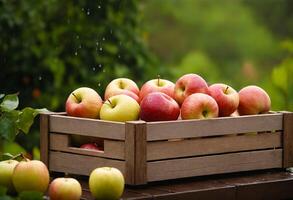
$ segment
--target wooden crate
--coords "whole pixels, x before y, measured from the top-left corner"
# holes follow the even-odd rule
[[[46,163],[50,171],[88,176],[93,169],[104,166],[110,166],[118,168],[124,174],[127,184],[132,185],[146,184],[148,182],[196,176],[255,170],[293,167],[293,112],[281,112],[268,114],[234,117],[229,117],[204,120],[184,120],[161,122],[131,121],[124,123],[72,117],[61,114],[41,114],[41,160]],[[72,147],[70,141],[71,135],[91,136],[103,139],[104,151],[100,152]]]

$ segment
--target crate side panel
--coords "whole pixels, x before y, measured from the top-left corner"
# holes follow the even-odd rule
[[[284,120],[283,124],[284,128],[284,140],[283,138],[284,146],[284,164],[283,162],[284,168],[293,167],[293,113],[291,112],[286,112],[288,113],[284,113]]]

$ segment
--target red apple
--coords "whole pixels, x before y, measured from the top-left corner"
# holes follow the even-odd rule
[[[239,92],[239,97],[240,101],[239,104],[238,111],[240,115],[249,115],[267,113],[270,109],[271,105],[271,101],[269,96],[266,92],[266,91],[261,88],[257,86],[252,85],[242,88]]]
[[[80,148],[92,150],[98,151],[102,151],[104,150],[100,147],[96,145],[98,144],[94,143],[86,143],[88,144],[84,144],[80,146]]]
[[[45,193],[48,187],[49,183],[49,173],[47,168],[45,164],[40,161],[36,160],[31,161],[27,159],[24,161],[19,162],[15,168],[12,177],[12,181],[15,188],[18,193],[25,191],[36,191],[40,192]]]
[[[86,87],[82,87],[73,91],[69,96],[66,102],[66,111],[69,116],[81,117],[90,118],[99,118],[100,109],[102,105],[102,100],[98,93],[94,90],[90,88]]]
[[[141,102],[143,98],[150,93],[155,92],[161,92],[166,94],[172,98],[174,98],[174,90],[175,84],[169,80],[161,79],[159,77],[156,79],[150,80],[145,83],[141,88],[139,95],[139,98]]]
[[[163,93],[159,92],[153,92],[144,97],[140,105],[141,106],[141,110],[140,117],[142,120],[149,121],[162,121],[177,120],[180,113],[180,110],[179,106],[176,101],[169,96]]]
[[[231,87],[225,84],[219,83],[218,83],[210,86],[209,89],[210,96],[212,96],[216,101],[218,105],[219,109],[219,116],[225,117],[223,116],[229,116],[234,112],[236,111],[239,104],[239,96],[236,90],[235,90]]]
[[[81,185],[80,184],[76,179],[70,178],[55,178],[50,185],[49,190],[49,194],[50,200],[80,200],[82,193]]]
[[[211,96],[201,93],[197,93],[189,96],[185,99],[181,107],[181,115],[182,119],[202,119],[213,118],[218,117],[218,113],[219,111],[217,103]]]
[[[179,78],[175,84],[174,95],[176,101],[181,105],[185,99],[185,98],[194,93],[203,93],[207,94],[209,93],[208,86],[205,80],[200,76],[196,74],[187,74]]]
[[[138,98],[139,93],[139,89],[136,83],[133,81],[127,78],[119,78],[111,81],[106,88],[104,97],[105,99],[106,100],[111,97],[117,95],[123,94],[131,97],[137,101],[138,103],[139,101],[139,96]]]

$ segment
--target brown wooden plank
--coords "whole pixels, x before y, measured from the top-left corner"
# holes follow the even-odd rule
[[[135,124],[126,122],[125,127],[125,170],[126,172],[125,183],[131,185],[131,184],[135,184]]]
[[[50,151],[50,155],[49,168],[50,171],[59,172],[63,172],[71,174],[85,175],[88,176],[95,168],[100,167],[114,167],[120,170],[124,175],[125,177],[125,162],[123,161],[113,160],[109,159],[90,156],[72,154],[70,153],[66,153],[60,152]]]
[[[293,113],[291,112],[284,112],[283,127],[284,125],[284,136],[283,140],[284,146],[284,163],[283,161],[284,168],[293,167]]]
[[[278,149],[276,150],[267,150],[247,152],[208,156],[180,159],[176,159],[160,161],[148,162],[147,164],[148,176],[148,180],[151,181],[165,180],[170,179],[187,177],[204,175],[225,173],[243,171],[247,171],[261,169],[278,168],[282,168],[282,150]]]
[[[41,114],[40,117],[40,158],[42,162],[48,166],[49,164],[49,138],[48,134],[49,128],[49,115],[47,114]]]
[[[124,140],[125,138],[125,123],[117,122],[113,122],[93,119],[64,116],[56,115],[51,115],[50,118],[50,132],[62,133],[78,135],[104,138],[120,140]]]
[[[263,133],[255,135],[240,135],[228,137],[224,136],[203,138],[189,139],[173,141],[164,141],[148,142],[147,147],[147,161],[172,158],[203,155],[224,153],[231,152],[235,152],[249,150],[255,150],[273,148],[281,148],[282,136],[281,132],[276,132],[274,133]]]
[[[69,137],[69,135],[62,134],[50,133],[50,149],[53,150],[57,151],[73,153],[83,155],[87,155],[99,157],[110,158],[116,159],[123,160],[125,159],[124,152],[124,143],[123,141],[103,140],[104,146],[104,151],[97,151],[88,149],[84,149],[70,146]]]
[[[147,122],[147,140],[150,141],[161,140],[165,140],[177,138],[188,138],[210,136],[226,135],[230,134],[241,133],[256,132],[269,131],[282,130],[283,126],[282,122],[283,120],[283,113],[277,113],[275,114],[267,114],[246,116],[232,117],[226,117],[210,119],[202,120],[182,120],[163,122]]]

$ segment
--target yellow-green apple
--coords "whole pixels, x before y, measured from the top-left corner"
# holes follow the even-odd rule
[[[99,146],[95,143],[86,143],[88,144],[84,144],[80,146],[80,148],[92,150],[97,151],[103,151],[103,148]]]
[[[82,87],[73,91],[69,96],[66,102],[66,111],[69,116],[81,117],[90,118],[99,118],[100,109],[102,105],[102,100],[99,94],[94,90],[90,88],[86,87]]]
[[[7,188],[9,193],[13,193],[15,190],[12,182],[12,178],[13,172],[15,167],[19,162],[15,160],[5,160],[0,162],[0,186],[5,186],[3,187]]]
[[[219,111],[217,103],[212,97],[206,94],[201,93],[197,93],[189,96],[185,99],[181,107],[181,115],[182,119],[205,119],[218,117],[218,113]]]
[[[271,101],[269,96],[266,92],[266,91],[261,88],[257,86],[252,85],[242,88],[239,92],[239,97],[240,103],[239,101],[238,111],[240,115],[249,115],[267,113],[270,109],[271,105]]]
[[[167,95],[161,92],[153,92],[144,97],[140,105],[141,107],[140,118],[145,121],[162,121],[177,120],[180,113],[180,108],[176,101],[174,99]]]
[[[17,164],[14,170],[12,177],[12,181],[15,188],[17,192],[30,191],[36,191],[40,192],[45,193],[48,187],[49,183],[49,174],[48,170],[46,166],[43,162],[37,160],[33,160],[31,161],[27,159],[24,161],[22,161]]]
[[[105,94],[104,96],[105,100],[113,96],[121,94],[124,94],[133,98],[138,102],[139,102],[139,96],[138,98],[139,93],[139,89],[136,83],[130,79],[126,78],[119,78],[111,81],[107,86],[105,90]]]
[[[82,193],[81,185],[80,184],[76,179],[72,178],[55,178],[51,183],[49,187],[49,194],[50,200],[80,200]]]
[[[208,86],[205,80],[200,76],[196,74],[187,74],[185,75],[184,75],[177,80],[175,84],[174,95],[175,100],[181,105],[185,99],[185,98],[194,93],[203,93],[207,94],[209,93]]]
[[[100,114],[100,118],[103,120],[115,121],[119,121],[121,122],[137,120],[139,116],[140,108],[140,107],[137,101],[127,95],[121,94],[122,95],[118,95],[110,97],[107,101],[105,101],[101,108]]]
[[[239,103],[239,96],[238,92],[231,87],[225,84],[219,83],[218,83],[211,85],[209,88],[209,93],[216,101],[218,105],[219,109],[219,116],[223,117],[225,116],[229,116],[234,112],[237,110]]]
[[[166,94],[172,98],[174,98],[174,92],[175,84],[172,82],[168,80],[162,79],[161,80],[159,76],[157,79],[150,80],[143,84],[140,91],[139,96],[140,101],[142,101],[143,98],[150,93],[155,92],[161,92]]]
[[[89,180],[89,188],[91,193],[95,198],[97,200],[118,200],[121,196],[124,190],[124,178],[122,174],[118,169],[111,167],[103,167],[95,169],[91,172]]]

